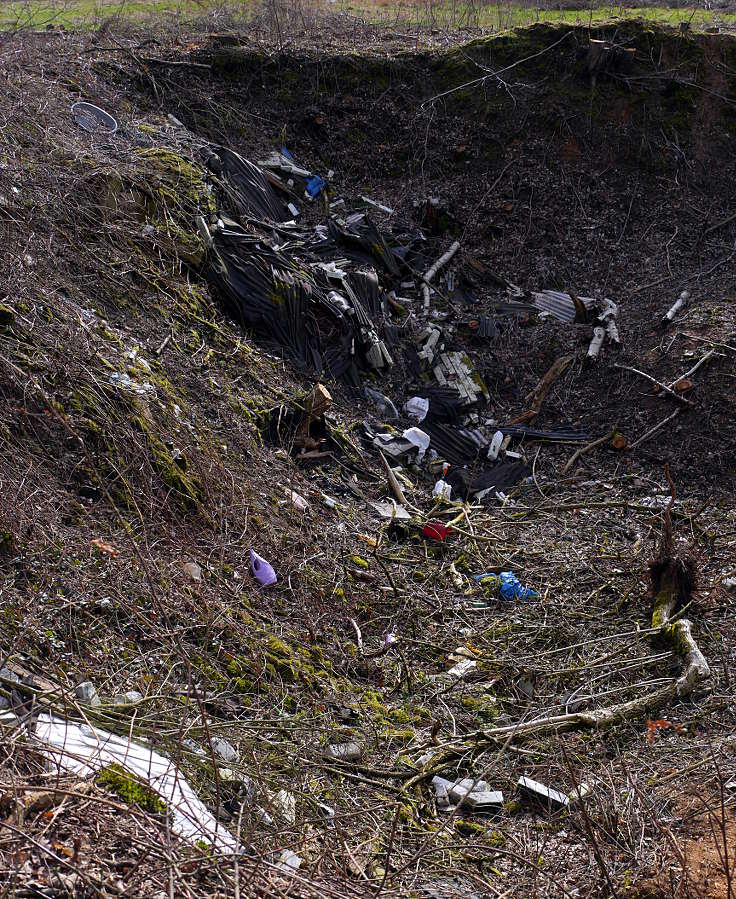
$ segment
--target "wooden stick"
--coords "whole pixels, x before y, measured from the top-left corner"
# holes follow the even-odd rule
[[[672,396],[680,402],[687,405],[694,406],[695,404],[686,398],[676,393],[669,387],[663,383],[657,380],[650,375],[635,368],[618,364],[614,364],[615,368],[632,372],[641,376],[648,380]]]
[[[563,476],[567,472],[582,455],[590,451],[600,445],[612,439],[616,433],[617,426],[615,423],[609,432],[603,436],[591,442],[575,451],[566,464],[562,471]]]
[[[383,453],[379,449],[379,454],[387,475],[387,478],[392,491],[397,500],[403,505],[408,505],[406,498],[400,485],[394,473],[386,459]]]
[[[715,349],[711,349],[689,370],[674,380],[668,387],[673,388],[681,380],[690,377],[698,368],[712,357],[715,353]]]
[[[704,232],[704,236],[707,236],[725,226],[729,224],[736,219],[736,213],[729,216],[725,219],[711,226]]]
[[[681,410],[678,406],[673,413],[665,418],[630,445],[630,449],[634,448],[645,441],[672,420],[680,413]]]
[[[539,382],[536,388],[524,398],[531,403],[530,409],[510,422],[511,425],[532,420],[537,417],[546,398],[552,386],[567,369],[573,359],[573,355],[567,355],[556,360]]]

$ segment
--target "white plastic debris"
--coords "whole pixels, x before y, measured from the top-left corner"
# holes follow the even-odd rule
[[[94,684],[90,681],[84,681],[75,687],[75,694],[76,698],[92,707],[96,707],[101,705],[101,701]]]
[[[477,661],[472,659],[462,659],[450,669],[447,671],[447,675],[451,677],[460,679],[466,676],[477,667]]]
[[[451,497],[452,486],[443,479],[439,479],[435,484],[433,490],[433,497],[450,502]]]
[[[296,797],[284,788],[271,796],[272,809],[286,822],[293,825],[296,820]]]
[[[413,445],[418,448],[417,462],[420,463],[429,447],[430,443],[430,437],[427,433],[416,427],[412,427],[403,432],[402,437]]]
[[[303,859],[291,850],[285,849],[281,854],[277,867],[285,873],[292,873],[300,868]]]
[[[194,581],[199,582],[202,578],[202,570],[200,565],[195,562],[187,562],[182,565],[182,568],[185,574]]]
[[[394,211],[393,209],[382,204],[366,196],[361,195],[361,200],[367,204],[389,215],[393,215]]]
[[[131,379],[127,373],[113,372],[109,378],[109,383],[113,386],[117,388],[128,390],[138,395],[142,395],[155,394],[156,390],[155,386],[149,382],[145,382],[141,384]]]
[[[495,461],[498,457],[504,437],[503,433],[499,429],[493,435],[487,454],[488,459]]]
[[[593,336],[590,343],[587,356],[593,359],[597,358],[606,336],[610,342],[618,344],[620,340],[616,319],[618,311],[618,306],[609,299],[603,299],[602,308],[598,318],[598,324],[594,327]]]
[[[299,511],[303,513],[309,509],[309,503],[305,498],[298,493],[288,488],[284,488],[287,496],[294,507]]]
[[[346,742],[348,743],[330,744],[325,751],[325,755],[327,758],[345,761],[357,761],[362,755],[362,747],[360,743],[354,742]]]
[[[671,322],[680,310],[688,305],[690,297],[690,292],[687,290],[683,290],[674,304],[670,308],[662,319],[667,322]]]
[[[404,404],[404,410],[410,417],[414,418],[421,423],[427,415],[429,410],[429,399],[417,396],[413,396]]]
[[[456,240],[450,247],[425,273],[422,286],[423,304],[425,315],[429,313],[430,297],[430,288],[429,284],[434,278],[441,268],[447,264],[460,249],[460,243]]]
[[[588,358],[597,358],[600,352],[606,333],[603,327],[599,326],[596,326],[593,332],[593,336],[590,343],[587,354]]]
[[[221,826],[196,795],[176,765],[166,757],[141,744],[88,725],[64,721],[46,713],[41,713],[37,722],[35,736],[40,743],[45,744],[44,752],[56,769],[87,777],[114,763],[121,766],[132,774],[148,782],[167,804],[172,812],[172,830],[187,841],[206,840],[216,851],[231,853],[236,851],[236,842],[230,833]]]

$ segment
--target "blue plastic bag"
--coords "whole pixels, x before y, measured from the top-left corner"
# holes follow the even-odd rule
[[[326,182],[320,175],[312,175],[306,182],[306,189],[308,194],[313,198],[317,197],[326,187]]]
[[[514,600],[528,601],[539,599],[539,593],[531,588],[522,585],[513,572],[508,571],[497,574],[491,572],[475,575],[474,579],[485,588],[497,593],[502,598],[509,601]]]

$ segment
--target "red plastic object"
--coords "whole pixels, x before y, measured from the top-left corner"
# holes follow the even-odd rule
[[[429,521],[424,527],[422,533],[424,537],[440,542],[443,542],[450,532],[450,529],[442,523],[437,521]]]

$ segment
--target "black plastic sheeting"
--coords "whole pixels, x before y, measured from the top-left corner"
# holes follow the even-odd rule
[[[450,469],[444,480],[453,487],[453,497],[461,497],[465,499],[472,494],[488,489],[496,491],[505,492],[531,474],[531,470],[526,464],[513,462],[515,463],[498,463],[489,469],[475,472],[471,470],[462,468]]]
[[[291,361],[296,367],[354,384],[360,383],[360,369],[379,369],[391,363],[391,358],[372,320],[382,314],[382,301],[377,275],[373,269],[344,271],[321,262],[327,249],[339,246],[358,263],[379,265],[390,274],[398,274],[397,262],[385,241],[368,217],[345,229],[330,221],[330,232],[324,240],[307,239],[303,230],[282,226],[292,217],[287,202],[272,182],[273,177],[229,149],[220,148],[205,155],[206,164],[217,177],[224,207],[243,220],[254,219],[261,225],[275,227],[273,245],[230,219],[223,219],[212,229],[208,273],[232,317],[259,332],[268,344]],[[288,239],[279,247],[277,235]]]

